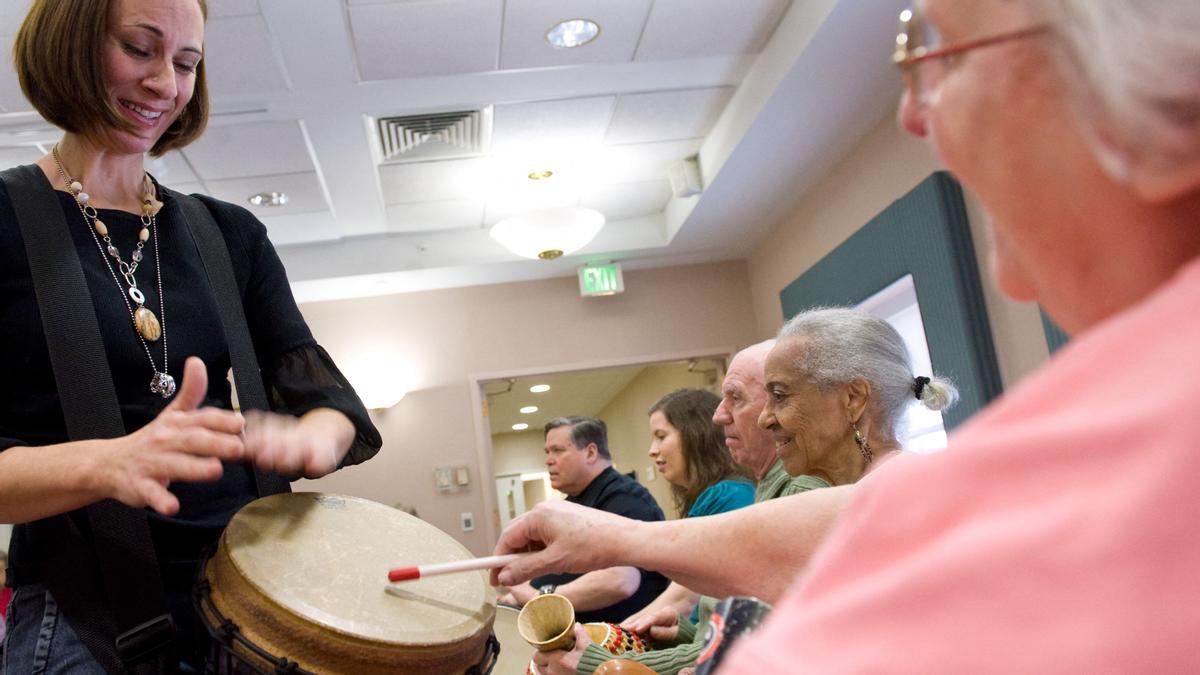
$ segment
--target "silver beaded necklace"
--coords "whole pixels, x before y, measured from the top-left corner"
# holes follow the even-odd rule
[[[59,173],[75,201],[109,271],[133,320],[135,332],[145,351],[154,374],[149,385],[150,391],[168,399],[176,392],[176,381],[168,372],[168,362],[165,307],[158,242],[158,238],[154,236],[157,210],[162,206],[156,199],[152,181],[145,174],[143,178],[144,193],[140,218],[142,226],[130,263],[126,263],[109,235],[107,227],[100,219],[81,183],[69,176],[64,167],[56,144],[51,151]],[[145,304],[145,296],[137,285],[135,274],[142,259],[145,244],[153,239],[160,309],[158,317]],[[161,338],[163,350],[163,363],[161,371],[156,365],[148,344]],[[127,290],[118,277],[117,269],[126,282]],[[116,269],[110,261],[110,256],[118,264]],[[136,304],[136,310],[130,301]]]

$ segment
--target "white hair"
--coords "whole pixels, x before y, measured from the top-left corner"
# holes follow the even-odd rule
[[[1062,70],[1077,86],[1077,99],[1092,138],[1109,138],[1109,142],[1094,143],[1103,164],[1118,179],[1138,160],[1168,166],[1200,156],[1200,3],[1196,0],[1037,0],[1062,41],[1059,53]]]
[[[801,338],[805,339],[805,348],[795,368],[824,392],[859,378],[870,383],[873,408],[878,417],[872,420],[882,435],[894,440],[903,431],[904,415],[908,406],[917,399],[930,410],[941,411],[957,401],[958,389],[947,379],[929,374],[927,383],[919,384],[913,373],[909,354],[901,336],[889,323],[865,312],[850,308],[817,308],[797,314],[782,327],[778,336],[779,340]],[[916,396],[919,385],[920,395]]]

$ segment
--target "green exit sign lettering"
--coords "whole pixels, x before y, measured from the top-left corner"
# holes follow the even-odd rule
[[[580,292],[582,297],[615,295],[624,291],[622,271],[619,262],[600,265],[586,265],[578,269]]]

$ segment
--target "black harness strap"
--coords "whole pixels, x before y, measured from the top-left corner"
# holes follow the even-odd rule
[[[185,217],[179,220],[185,222],[199,252],[215,298],[227,342],[239,404],[242,409],[270,410],[269,402],[264,388],[259,365],[244,313],[242,297],[238,288],[227,246],[219,228],[205,204],[197,198],[160,187],[163,192],[172,196],[172,206],[179,204]],[[254,471],[257,494],[261,496],[291,491],[289,482],[278,474]]]
[[[80,639],[108,672],[122,672],[159,654],[171,641],[172,629],[145,512],[106,499],[77,512],[43,520],[35,544],[38,560],[45,565],[45,583],[72,623]],[[68,434],[72,440],[115,438],[126,434],[91,297],[62,209],[51,185],[37,165],[27,165],[3,171],[0,177],[7,185],[24,242]],[[83,527],[91,531],[91,546],[82,531]]]

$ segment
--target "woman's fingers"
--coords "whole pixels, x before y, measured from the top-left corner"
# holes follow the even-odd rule
[[[338,457],[335,439],[320,433],[308,433],[300,419],[294,417],[258,411],[248,411],[246,415],[245,433],[243,437],[247,460],[253,462],[257,468],[286,475],[322,476],[335,469]]]
[[[197,357],[189,357],[185,362],[183,375],[177,392],[168,409],[179,410],[195,410],[202,404],[207,393],[208,380],[206,368],[202,360]]]

